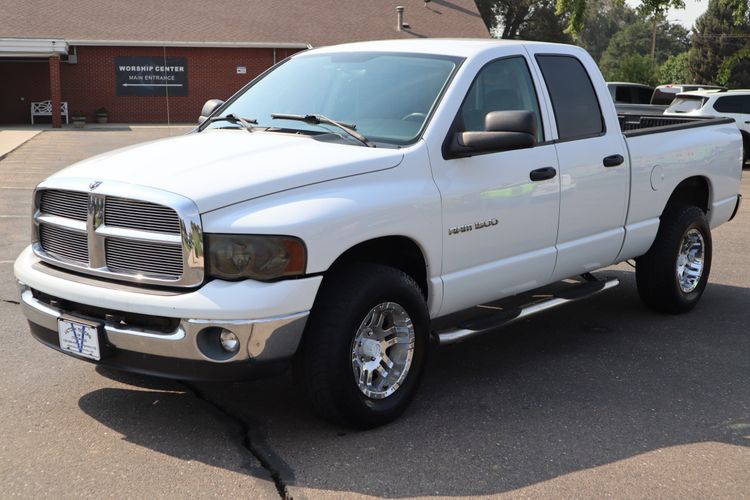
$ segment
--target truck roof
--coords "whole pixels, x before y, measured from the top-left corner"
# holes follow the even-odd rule
[[[730,90],[710,89],[703,90],[698,90],[682,92],[678,93],[678,97],[687,96],[707,97],[715,95],[746,95],[750,94],[750,89],[734,89]]]
[[[643,88],[653,89],[654,87],[644,84],[632,82],[606,81],[608,82],[606,82],[608,86],[625,86]]]
[[[518,45],[523,46],[528,45],[557,47],[564,46],[574,50],[584,50],[575,46],[545,42],[539,42],[519,40],[454,38],[432,38],[428,39],[406,40],[386,40],[358,42],[330,46],[313,49],[304,53],[354,52],[361,51],[404,52],[447,55],[451,56],[466,57],[475,55],[493,47]]]

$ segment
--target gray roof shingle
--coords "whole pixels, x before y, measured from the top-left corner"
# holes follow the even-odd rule
[[[320,46],[362,40],[433,37],[476,37],[485,38],[489,35],[473,0],[433,0],[428,3],[421,0],[122,0],[0,0],[0,37],[45,38],[59,38],[71,41],[141,41],[220,43],[251,42],[273,44],[305,44]],[[405,6],[405,21],[411,27],[399,33],[397,27],[396,5]]]

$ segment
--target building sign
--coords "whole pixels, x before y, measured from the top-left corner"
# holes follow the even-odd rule
[[[127,57],[115,57],[117,96],[187,96],[187,57]]]

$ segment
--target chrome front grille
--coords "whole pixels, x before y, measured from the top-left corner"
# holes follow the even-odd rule
[[[52,190],[46,190],[41,193],[40,210],[44,214],[62,217],[80,221],[86,221],[88,208],[89,197],[87,193],[70,191]]]
[[[39,235],[40,243],[47,253],[56,257],[70,260],[84,264],[88,264],[88,247],[86,234],[65,228],[42,224],[39,229]]]
[[[202,283],[204,274],[202,247],[202,233],[197,206],[188,199],[163,191],[112,182],[84,184],[84,191],[79,180],[54,180],[41,184],[35,195],[34,234],[34,251],[43,260],[53,265],[109,278],[148,284],[179,286],[196,286]]]
[[[115,197],[107,197],[105,211],[105,224],[109,226],[173,234],[180,234],[180,223],[179,218],[174,210],[168,207],[148,202]]]
[[[153,243],[125,240],[114,238],[108,238],[105,243],[106,262],[109,269],[115,272],[128,273],[136,273],[143,272],[155,275],[160,275],[170,279],[175,279],[183,273],[182,250],[181,245],[171,245],[160,243]]]

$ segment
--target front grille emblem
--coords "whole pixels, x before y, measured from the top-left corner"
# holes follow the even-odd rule
[[[102,182],[100,181],[96,181],[89,184],[90,191],[92,191],[102,184]]]

